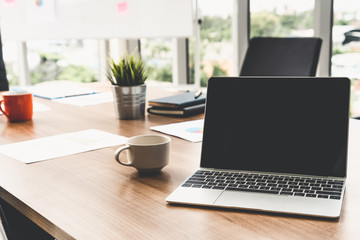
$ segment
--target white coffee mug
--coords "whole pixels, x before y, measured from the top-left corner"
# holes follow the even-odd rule
[[[151,173],[158,172],[169,163],[170,153],[170,145],[171,139],[168,137],[160,135],[142,135],[138,136],[135,136],[128,139],[125,145],[117,149],[115,153],[115,160],[119,163],[125,166],[131,166],[137,169],[141,173]],[[128,162],[126,163],[120,161],[119,156],[123,150],[128,150],[127,154]]]

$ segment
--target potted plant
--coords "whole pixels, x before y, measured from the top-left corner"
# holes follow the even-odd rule
[[[144,60],[138,55],[133,54],[128,56],[128,54],[124,56],[117,62],[112,59],[110,63],[110,72],[108,72],[107,77],[111,83],[112,91],[114,98],[114,102],[116,117],[120,119],[135,119],[144,118],[145,114],[146,87],[145,82],[147,78],[147,71]]]

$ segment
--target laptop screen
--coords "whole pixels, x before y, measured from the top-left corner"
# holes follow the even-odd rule
[[[205,119],[201,158],[201,167],[210,168],[299,174],[346,177],[349,101],[350,81],[346,78],[262,78],[236,77],[222,78],[210,78],[208,85]]]

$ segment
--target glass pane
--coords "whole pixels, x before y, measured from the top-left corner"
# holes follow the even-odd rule
[[[149,39],[145,38],[141,40],[141,53],[142,57],[146,60],[149,71],[148,80],[146,81],[150,82],[154,81],[160,82],[172,82],[172,57],[173,59],[172,50],[172,38],[155,38]]]
[[[98,42],[95,40],[50,40],[46,41],[27,41],[29,70],[30,72],[31,84],[34,84],[46,81],[59,80],[66,80],[82,82],[91,82],[98,81],[99,64],[98,55]]]
[[[9,84],[9,86],[15,86],[19,84],[19,71],[18,58],[17,60],[18,54],[18,50],[17,45],[15,41],[5,40],[2,39],[2,44],[3,44],[2,48],[3,52],[3,58],[5,63],[5,67]]]
[[[250,37],[266,36],[281,37],[288,37],[292,36],[301,37],[313,37],[313,25],[314,17],[313,19],[314,0],[304,0],[300,1],[288,0],[275,0],[271,1],[265,0],[250,0]]]
[[[360,1],[356,0],[334,0],[334,13],[333,36],[333,51],[331,71],[333,76],[345,76],[351,78],[353,85],[352,91],[351,116],[360,116],[360,16],[359,12],[360,6]]]
[[[201,65],[201,86],[205,87],[209,78],[212,76],[228,76],[232,75],[233,64],[232,57],[233,56],[232,49],[233,49],[231,37],[231,26],[232,18],[231,20],[233,5],[233,0],[225,0],[221,1],[215,0],[199,0],[198,4],[201,22],[200,29],[200,35],[201,41],[200,45]],[[190,42],[190,78],[191,82],[194,82],[194,59],[193,61],[194,43],[192,39]]]

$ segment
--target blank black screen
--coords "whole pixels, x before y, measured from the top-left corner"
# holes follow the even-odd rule
[[[241,78],[210,78],[208,85],[201,162],[201,167],[242,170],[329,176],[346,177],[349,100],[350,82],[347,78]]]

